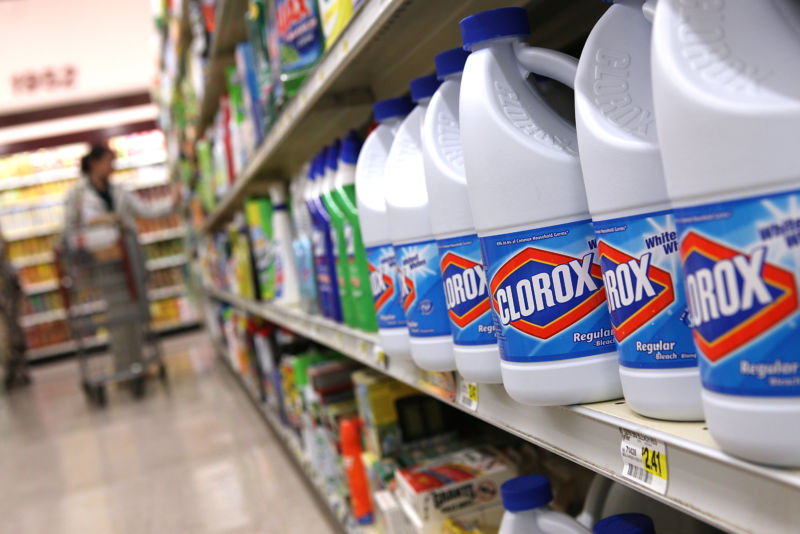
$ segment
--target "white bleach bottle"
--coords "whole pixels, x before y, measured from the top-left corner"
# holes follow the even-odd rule
[[[392,239],[401,275],[402,298],[408,331],[412,359],[421,368],[433,371],[446,371],[455,370],[452,338],[440,267],[438,246],[433,234],[426,184],[421,142],[422,128],[429,102],[439,85],[437,77],[430,75],[415,79],[410,83],[411,97],[416,104],[399,128],[386,162],[386,201]]]
[[[510,396],[519,402],[534,405],[561,405],[614,399],[621,396],[617,356],[578,156],[575,129],[548,106],[526,79],[526,73],[534,72],[573,87],[578,61],[559,52],[526,46],[521,40],[529,35],[529,26],[524,8],[501,8],[473,15],[460,21],[464,47],[471,50],[463,74],[459,107],[462,145],[470,202],[486,265],[501,357],[502,382]]]
[[[703,420],[697,359],[680,271],[680,259],[674,219],[666,189],[653,112],[650,67],[651,22],[645,18],[644,1],[617,2],[609,8],[592,30],[582,51],[575,84],[576,121],[581,163],[589,206],[598,243],[598,251],[619,358],[621,383],[625,399],[633,410],[645,416],[674,420]]]
[[[358,158],[355,174],[355,183],[359,222],[366,252],[375,309],[378,320],[379,336],[382,347],[388,355],[398,358],[410,358],[410,352],[407,328],[402,303],[398,268],[389,228],[389,220],[386,212],[384,167],[393,141],[403,119],[414,108],[407,96],[378,101],[373,107],[375,119],[380,123],[367,137]]]
[[[288,210],[286,185],[281,182],[273,182],[269,187],[269,192],[272,203],[272,218],[273,240],[272,245],[275,255],[275,278],[276,282],[274,302],[284,305],[297,305],[300,301],[299,279],[294,255],[292,226]]]
[[[767,2],[723,1],[694,2],[662,0],[656,5],[652,45],[652,68],[655,114],[668,191],[675,209],[683,276],[700,366],[704,410],[709,431],[724,451],[749,460],[781,466],[800,466],[800,302],[797,291],[800,280],[800,68],[800,3],[789,0]]]
[[[553,498],[550,482],[546,476],[536,474],[516,477],[508,480],[501,485],[501,496],[505,511],[497,534],[589,534],[590,531],[569,515],[553,510],[548,507]]]
[[[452,334],[455,364],[458,371],[468,381],[487,383],[501,383],[500,357],[494,330],[488,286],[478,237],[475,231],[466,183],[459,127],[459,95],[463,68],[469,53],[462,48],[456,48],[435,55],[437,75],[442,82],[430,102],[422,128],[422,148],[432,229],[437,241],[446,301]]]

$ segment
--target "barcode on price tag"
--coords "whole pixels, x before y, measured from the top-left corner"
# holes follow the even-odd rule
[[[472,411],[477,411],[478,405],[478,387],[476,383],[461,380],[459,388],[459,398],[458,400],[459,404]]]
[[[621,437],[621,444],[620,448],[623,464],[623,476],[661,494],[666,494],[668,483],[668,476],[666,444],[656,439],[639,433],[624,429],[620,429]]]

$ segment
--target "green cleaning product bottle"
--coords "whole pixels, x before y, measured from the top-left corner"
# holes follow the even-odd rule
[[[352,297],[349,278],[346,274],[347,258],[347,241],[344,231],[345,216],[333,197],[334,182],[337,171],[340,148],[340,140],[335,140],[325,151],[325,171],[323,184],[320,190],[320,195],[326,210],[330,216],[331,224],[330,228],[335,260],[336,275],[344,323],[352,327],[356,327],[354,304]]]
[[[370,283],[369,270],[358,217],[355,189],[355,167],[361,147],[361,141],[352,129],[342,141],[337,172],[334,183],[333,196],[345,217],[344,231],[346,243],[347,259],[347,275],[354,307],[357,327],[363,330],[373,332],[377,331],[378,326]]]

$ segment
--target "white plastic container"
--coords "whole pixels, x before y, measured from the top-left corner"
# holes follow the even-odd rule
[[[576,119],[581,164],[589,207],[592,215],[609,309],[619,356],[621,384],[626,401],[633,410],[645,416],[674,420],[703,420],[696,352],[692,338],[681,277],[677,235],[664,177],[653,114],[650,57],[651,24],[642,12],[643,2],[630,1],[611,5],[592,30],[582,51],[575,83]]]
[[[797,144],[800,127],[800,5],[790,0],[767,2],[685,2],[662,0],[657,4],[653,30],[652,67],[655,113],[668,191],[675,207],[685,285],[698,353],[705,415],[710,433],[725,451],[753,461],[784,466],[800,466],[800,319],[797,284],[800,278],[798,211],[800,204],[800,151]]]
[[[272,222],[273,240],[272,247],[275,254],[275,293],[274,302],[283,305],[297,305],[300,300],[299,282],[296,263],[294,259],[293,238],[292,228],[287,207],[287,200],[286,185],[281,182],[274,182],[268,187],[272,203]]]
[[[366,139],[358,158],[355,181],[359,221],[369,266],[373,298],[378,319],[380,341],[384,351],[392,357],[410,358],[410,350],[404,312],[400,298],[399,273],[391,238],[386,210],[384,169],[386,160],[396,133],[403,119],[414,107],[407,97],[399,97],[378,102],[374,106],[375,119],[380,123]]]
[[[553,498],[549,480],[544,475],[525,475],[510,479],[501,485],[501,493],[505,510],[498,534],[587,534],[591,532],[569,515],[551,510],[548,506]]]
[[[488,286],[478,237],[475,232],[465,177],[458,118],[461,75],[468,53],[460,47],[438,54],[435,58],[438,78],[443,81],[431,99],[423,124],[422,143],[426,187],[429,203],[431,224],[438,246],[446,301],[452,334],[455,365],[461,375],[468,381],[486,383],[502,383],[499,351],[495,335]]]
[[[295,233],[293,245],[295,264],[297,268],[301,307],[305,311],[312,314],[319,313],[314,266],[314,259],[312,247],[312,238],[313,226],[305,199],[305,191],[309,166],[305,165],[298,173],[292,181],[290,188],[292,208],[291,212]]]
[[[410,84],[412,100],[417,105],[404,120],[397,132],[386,162],[386,203],[391,235],[402,278],[402,293],[412,359],[421,368],[433,371],[446,371],[455,370],[452,338],[440,267],[438,246],[434,238],[425,180],[421,141],[422,128],[429,102],[440,83],[434,75],[414,79]]]
[[[579,163],[575,129],[556,114],[526,81],[525,73],[533,71],[572,86],[578,61],[564,54],[526,46],[520,40],[530,32],[524,8],[502,8],[473,15],[460,21],[464,47],[472,50],[464,69],[460,97],[460,123],[466,175],[475,226],[482,243],[499,342],[503,383],[510,396],[521,403],[536,405],[559,405],[599,401],[622,396],[615,347]]]

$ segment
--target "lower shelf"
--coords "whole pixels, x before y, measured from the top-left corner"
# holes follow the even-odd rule
[[[321,317],[309,315],[298,309],[251,301],[226,292],[206,288],[206,294],[210,297],[267,320],[327,346],[471,414],[475,417],[635,489],[684,512],[729,532],[747,533],[790,532],[800,521],[800,471],[771,468],[740,460],[720,451],[703,422],[687,423],[660,421],[640,416],[632,412],[623,399],[592,404],[558,407],[531,407],[514,402],[501,385],[467,384],[454,372],[456,398],[442,398],[432,383],[436,378],[418,368],[409,360],[396,360],[385,356],[379,344],[377,335],[358,331]],[[621,454],[623,443],[631,433],[642,436],[663,448],[667,467],[661,482],[646,473],[638,478]],[[472,388],[474,400],[467,394]]]
[[[242,378],[240,374],[235,370],[220,343],[215,342],[220,358],[238,383],[246,393],[258,411],[272,430],[278,437],[289,455],[317,493],[319,498],[327,505],[334,516],[348,534],[376,534],[377,530],[372,527],[365,527],[357,525],[353,519],[349,509],[349,505],[338,496],[328,494],[322,485],[317,474],[311,468],[303,455],[301,442],[298,436],[284,426],[275,412],[261,401],[259,394],[251,384]]]

